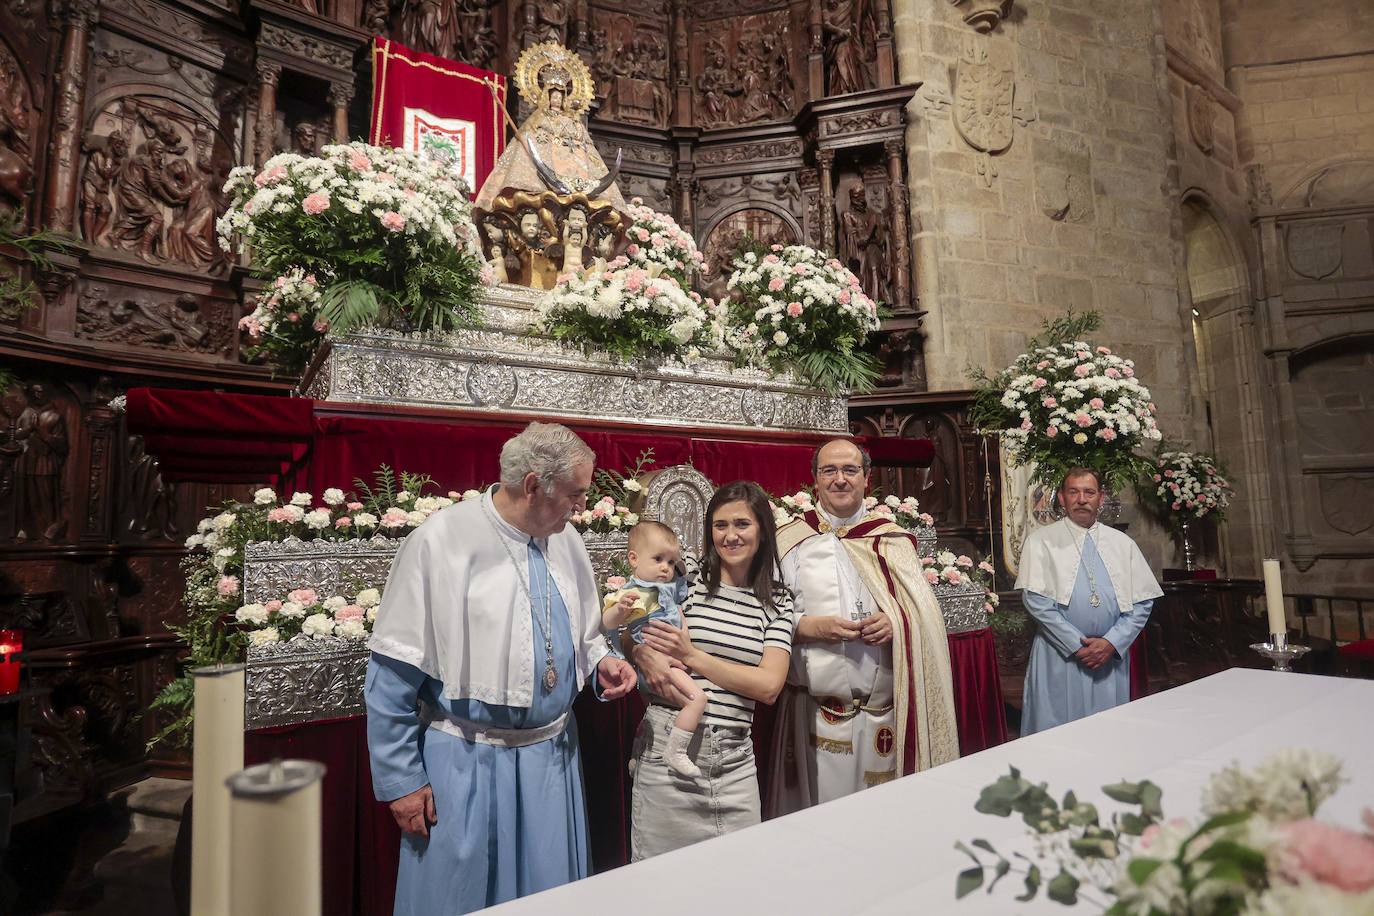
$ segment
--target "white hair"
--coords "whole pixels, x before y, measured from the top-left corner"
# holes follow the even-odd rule
[[[574,467],[595,460],[594,452],[573,431],[562,425],[533,422],[503,445],[500,456],[500,481],[502,486],[514,491],[520,490],[526,474],[535,473],[543,489],[551,493],[556,483],[570,478]]]

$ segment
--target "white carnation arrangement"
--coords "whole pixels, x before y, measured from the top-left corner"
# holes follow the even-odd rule
[[[250,645],[261,645],[284,642],[296,637],[311,638],[337,637],[358,641],[365,639],[371,631],[382,597],[380,588],[369,588],[361,591],[351,600],[342,596],[321,597],[312,588],[300,588],[291,591],[282,598],[266,602],[241,605],[233,615],[245,632]]]
[[[536,331],[591,349],[599,349],[626,360],[663,357],[694,359],[704,350],[719,350],[724,338],[723,311],[714,301],[684,287],[660,265],[635,266],[623,255],[606,265],[564,277],[539,301]]]
[[[255,272],[269,287],[242,328],[249,336],[249,353],[266,355],[289,373],[303,368],[325,331],[345,332],[364,325],[440,331],[472,326],[478,321],[477,296],[483,281],[483,266],[467,187],[444,166],[418,153],[357,142],[325,146],[316,157],[284,152],[270,158],[259,172],[247,166],[233,169],[223,189],[230,203],[216,224],[222,249],[251,256]],[[308,277],[314,289],[296,294],[300,282]]]
[[[1220,520],[1235,493],[1221,470],[1218,461],[1210,455],[1185,451],[1162,451],[1156,456],[1154,473],[1150,476],[1153,483],[1151,500],[1171,524],[1176,526],[1185,521],[1200,520],[1210,516]]]
[[[727,341],[737,352],[742,362],[769,368],[774,372],[792,371],[814,385],[832,391],[870,389],[880,373],[876,360],[861,349],[870,334],[879,328],[879,308],[862,290],[859,279],[836,259],[805,245],[773,245],[766,254],[746,250],[734,260],[728,284],[731,289]]]
[[[624,254],[631,265],[647,269],[657,267],[664,273],[673,277],[683,289],[691,289],[693,279],[705,272],[705,262],[691,234],[687,232],[670,216],[644,205],[641,198],[635,196],[621,212],[631,220],[626,236],[629,244]]]

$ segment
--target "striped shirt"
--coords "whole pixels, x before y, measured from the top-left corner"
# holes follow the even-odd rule
[[[795,622],[791,596],[784,589],[774,596],[776,611],[762,607],[752,590],[722,584],[714,596],[709,596],[705,582],[695,582],[681,608],[693,645],[722,660],[752,666],[760,664],[765,646],[780,648],[790,653]],[[706,678],[694,672],[691,676],[709,699],[702,721],[708,725],[749,729],[752,724],[755,701],[713,684]]]

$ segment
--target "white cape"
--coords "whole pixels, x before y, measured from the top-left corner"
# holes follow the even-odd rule
[[[442,682],[443,697],[516,707],[530,707],[537,673],[542,675],[542,656],[536,673],[531,605],[521,581],[528,583],[527,535],[502,520],[492,504],[493,487],[479,499],[462,502],[439,511],[406,538],[394,560],[368,646],[372,651],[407,663]],[[600,594],[584,542],[574,528],[568,526],[545,541],[535,541],[545,554],[555,584],[568,609],[579,685],[584,684],[599,660],[610,651],[600,631]],[[515,566],[501,542],[503,538],[516,560]]]
[[[1109,575],[1121,612],[1126,613],[1138,602],[1159,597],[1163,594],[1142,553],[1132,539],[1116,529],[1097,523],[1087,530],[1065,517],[1052,524],[1034,529],[1027,538],[1021,553],[1020,567],[1014,587],[1019,590],[1028,590],[1050,598],[1060,605],[1068,605],[1077,578],[1083,540],[1087,535],[1092,537]]]

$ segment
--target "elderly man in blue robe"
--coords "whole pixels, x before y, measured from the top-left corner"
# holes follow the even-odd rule
[[[593,452],[573,433],[561,425],[533,423],[502,447],[500,486],[438,512],[406,538],[393,564],[372,636],[365,690],[374,794],[387,803],[403,832],[394,911],[397,916],[449,916],[472,911],[583,878],[589,871],[588,829],[576,732],[571,710],[574,699],[594,672],[601,699],[621,698],[635,686],[636,674],[624,660],[612,655],[600,631],[602,602],[583,539],[567,524],[573,511],[583,509],[595,462]]]
[[[1022,726],[1023,737],[1130,701],[1129,648],[1148,620],[1154,600],[1163,593],[1138,547],[1126,534],[1097,521],[1104,496],[1101,473],[1090,468],[1073,468],[1066,474],[1057,496],[1067,517],[1031,532],[1023,548],[1016,588],[1022,590],[1024,605],[1037,622],[1025,683]]]

